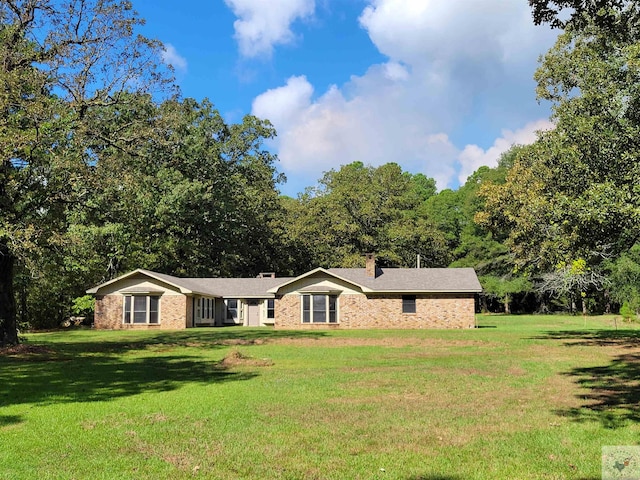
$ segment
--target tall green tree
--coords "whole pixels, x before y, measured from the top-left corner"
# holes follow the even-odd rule
[[[610,2],[605,11],[581,8],[578,1],[576,19],[564,24],[565,28],[554,46],[544,57],[536,75],[539,97],[553,102],[554,130],[541,133],[537,142],[519,152],[505,184],[489,186],[482,191],[487,204],[485,214],[495,228],[509,230],[509,243],[519,265],[538,272],[552,271],[563,262],[568,265],[580,259],[586,261],[587,267],[595,271],[605,259],[616,257],[634,244],[640,233],[640,193],[637,180],[640,170],[640,114],[640,21],[634,13],[638,8],[636,2]],[[603,14],[608,19],[604,27],[601,21]],[[569,2],[553,2],[564,6]]]
[[[103,276],[92,281],[110,279],[132,268],[143,267],[183,276],[254,275],[259,271],[273,268],[273,254],[279,252],[270,227],[280,208],[276,186],[282,179],[275,169],[275,156],[262,148],[262,142],[276,133],[268,122],[247,115],[240,124],[228,125],[208,100],[170,99],[156,106],[149,97],[139,97],[131,112],[121,109],[103,112],[97,127],[122,131],[136,127],[137,122],[131,122],[129,116],[141,114],[151,126],[132,155],[106,145],[101,151],[101,159],[91,171],[90,181],[96,186],[89,195],[89,201],[76,210],[71,221],[77,236],[85,238],[83,249],[93,259],[82,264],[95,264]]]
[[[480,299],[482,309],[486,311],[496,301],[501,303],[506,313],[510,313],[512,307],[521,308],[515,302],[532,291],[533,287],[531,280],[525,273],[517,270],[513,258],[505,242],[507,237],[506,232],[499,230],[492,231],[484,224],[476,221],[476,216],[485,209],[484,199],[477,193],[487,184],[505,184],[506,176],[521,146],[516,145],[500,156],[497,166],[491,168],[487,166],[481,167],[469,177],[465,184],[454,193],[454,199],[451,203],[450,213],[443,216],[448,219],[456,218],[457,232],[449,235],[456,240],[453,249],[454,261],[449,265],[453,267],[473,267],[478,274],[483,290]],[[439,196],[448,192],[443,190]]]
[[[112,0],[76,0],[69,2],[50,0],[3,0],[0,4],[0,81],[3,86],[0,101],[0,345],[17,343],[17,335],[13,281],[17,262],[29,268],[35,266],[32,260],[48,250],[55,249],[62,238],[60,232],[64,227],[65,210],[68,205],[84,201],[86,192],[82,179],[97,159],[96,152],[87,147],[95,133],[86,121],[95,110],[114,107],[125,101],[124,92],[131,90],[156,92],[170,85],[170,78],[159,65],[161,45],[136,34],[135,30],[142,23],[129,2]],[[116,135],[101,141],[126,150],[129,139]]]
[[[162,257],[153,264],[164,271],[191,276],[208,275],[254,275],[261,271],[277,270],[279,249],[278,241],[272,233],[272,224],[278,217],[280,207],[277,186],[284,179],[275,169],[276,157],[262,147],[263,142],[276,134],[270,123],[247,115],[241,123],[228,125],[207,99],[200,103],[187,99],[180,102],[167,102],[160,107],[163,129],[162,145],[153,149],[152,156],[162,163],[155,178],[161,180],[159,200],[151,216],[156,219],[154,238],[158,238],[158,243],[153,250]]]
[[[422,175],[414,176],[407,172],[403,172],[399,165],[391,163],[378,167],[366,166],[361,162],[354,162],[338,169],[326,172],[316,188],[307,190],[295,203],[287,202],[292,221],[289,225],[290,237],[301,245],[313,264],[329,267],[341,267],[358,266],[363,263],[363,255],[368,252],[375,252],[381,266],[407,267],[416,265],[416,255],[420,255],[425,266],[445,266],[448,262],[447,252],[442,235],[418,208],[435,192],[435,183]]]

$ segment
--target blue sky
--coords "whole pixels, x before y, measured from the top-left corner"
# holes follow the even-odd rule
[[[134,7],[147,22],[142,34],[162,41],[166,47],[165,61],[172,63],[184,97],[210,98],[228,122],[238,122],[248,113],[273,121],[279,137],[267,146],[279,157],[278,169],[289,179],[279,190],[293,196],[316,183],[323,172],[357,160],[375,166],[394,161],[411,173],[423,173],[436,179],[439,188],[456,188],[481,165],[495,165],[499,156],[513,144],[533,142],[536,130],[549,128],[549,105],[537,103],[532,79],[539,55],[547,51],[555,40],[556,32],[533,26],[527,0],[235,0],[192,0],[180,3],[167,0],[134,0]]]

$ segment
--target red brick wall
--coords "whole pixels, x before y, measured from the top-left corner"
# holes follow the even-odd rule
[[[301,324],[301,297],[297,294],[288,294],[276,300],[275,327],[281,329],[336,328],[368,329],[379,328],[404,328],[408,329],[429,328],[471,328],[475,326],[475,307],[473,294],[447,295],[416,295],[416,314],[402,314],[402,295],[371,296],[342,294],[338,298],[338,314],[339,324]]]
[[[186,329],[187,315],[190,311],[189,304],[190,299],[183,295],[162,295],[160,298],[159,308],[160,312],[160,322],[158,325],[136,324],[123,324],[123,296],[119,294],[111,294],[103,296],[96,296],[95,316],[94,325],[98,329]]]

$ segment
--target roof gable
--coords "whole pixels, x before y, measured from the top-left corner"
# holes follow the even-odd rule
[[[88,290],[87,293],[93,294],[97,294],[99,290],[125,280],[134,278],[138,276],[142,276],[152,280],[155,280],[175,288],[181,293],[194,293],[190,287],[188,280],[142,269],[137,269],[127,273],[116,278],[101,284]]]
[[[319,267],[297,277],[289,279],[288,281],[279,284],[268,290],[271,293],[277,293],[282,289],[291,285],[316,276],[320,274],[321,278],[331,277],[348,284],[357,290],[362,291],[364,287],[347,278],[345,278],[333,271],[334,269],[329,270]]]

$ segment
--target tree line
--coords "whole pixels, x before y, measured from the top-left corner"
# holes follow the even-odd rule
[[[382,267],[413,267],[419,254],[423,267],[474,266],[484,288],[478,308],[495,311],[549,311],[565,309],[590,311],[640,311],[640,252],[638,222],[640,215],[639,136],[640,3],[633,1],[530,0],[534,22],[550,24],[560,32],[556,44],[542,59],[536,74],[539,98],[552,101],[554,129],[540,134],[534,145],[512,147],[493,168],[481,167],[457,190],[436,191],[435,180],[405,171],[395,162],[376,167],[347,160],[341,168],[329,171],[296,199],[280,195],[278,187],[286,179],[277,171],[277,159],[263,144],[277,134],[268,120],[247,116],[238,124],[227,124],[210,100],[184,99],[174,85],[171,69],[160,62],[162,45],[136,33],[142,22],[127,0],[1,0],[0,7],[0,344],[17,343],[18,326],[46,328],[88,308],[84,289],[139,267],[180,276],[253,276],[264,270],[292,276],[314,267],[362,267],[364,252],[375,252]]]

